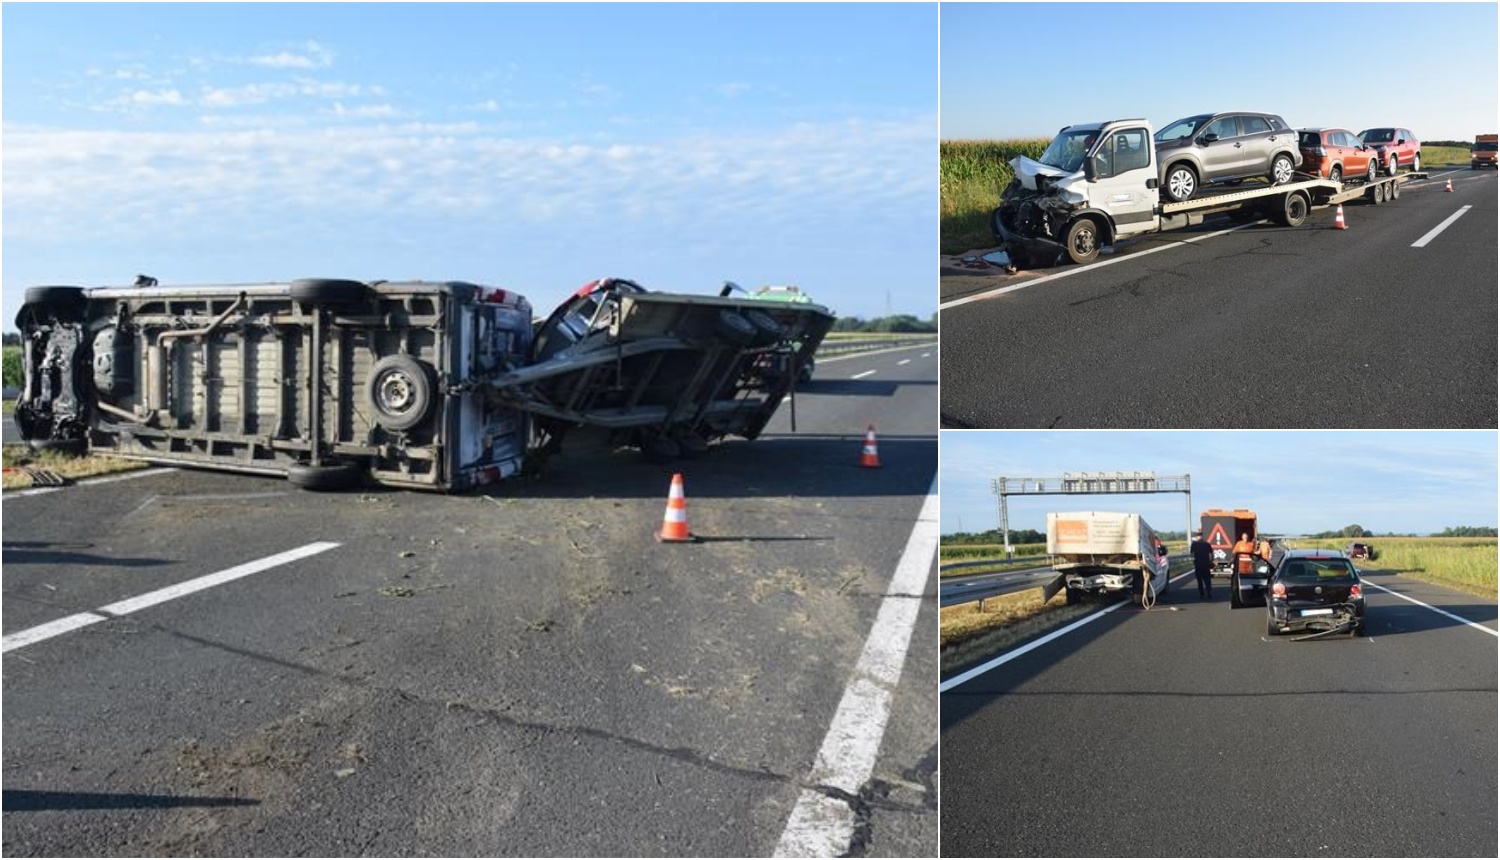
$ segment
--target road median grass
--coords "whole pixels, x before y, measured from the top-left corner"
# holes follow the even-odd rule
[[[149,467],[146,463],[100,455],[73,456],[53,451],[34,451],[27,445],[5,445],[0,450],[0,462],[5,470],[0,475],[0,489],[8,490],[25,489],[34,486],[32,476],[25,470],[34,469],[50,472],[66,480],[73,481],[115,473],[132,471]]]

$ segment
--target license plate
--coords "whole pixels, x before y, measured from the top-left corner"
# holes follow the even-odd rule
[[[1324,609],[1317,609],[1301,610],[1301,616],[1305,617],[1312,616],[1317,616],[1332,615],[1334,610],[1326,608]]]

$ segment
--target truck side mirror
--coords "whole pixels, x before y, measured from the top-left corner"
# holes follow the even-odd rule
[[[1113,174],[1103,152],[1098,152],[1087,160],[1085,166],[1085,175],[1089,182],[1096,181],[1101,178],[1108,178]]]
[[[1090,182],[1095,182],[1098,178],[1096,167],[1093,158],[1086,158],[1084,164],[1084,171],[1086,180]]]

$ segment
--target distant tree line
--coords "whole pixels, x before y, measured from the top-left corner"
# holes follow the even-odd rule
[[[1308,535],[1308,537],[1320,539],[1341,538],[1405,537],[1417,537],[1417,533],[1396,533],[1390,532],[1378,535],[1356,524],[1352,524],[1337,531],[1329,531]],[[1457,526],[1445,528],[1442,532],[1430,534],[1431,537],[1496,537],[1500,535],[1496,527]]]
[[[963,532],[943,535],[941,539],[944,545],[997,544],[1004,543],[999,528],[977,533]],[[1393,537],[1418,537],[1415,533],[1386,533],[1378,535],[1357,524],[1352,524],[1336,531],[1325,531],[1306,536],[1315,539]],[[1446,527],[1442,532],[1429,535],[1433,537],[1500,537],[1496,527],[1473,526]],[[1032,529],[1013,529],[1010,533],[1011,544],[1046,543],[1046,534]],[[1164,541],[1179,541],[1187,539],[1183,532],[1159,531],[1157,536]]]
[[[840,332],[899,333],[936,333],[938,329],[936,312],[930,320],[925,321],[908,314],[880,317],[869,320],[864,320],[858,317],[841,317],[836,320],[832,330]]]
[[[1420,142],[1422,146],[1469,148],[1473,146],[1474,140],[1452,141],[1454,140],[1424,140]]]
[[[1445,528],[1443,532],[1435,534],[1436,537],[1500,537],[1500,531],[1495,527],[1458,526]]]

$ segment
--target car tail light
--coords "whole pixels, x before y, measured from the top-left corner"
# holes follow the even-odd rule
[[[1355,599],[1360,598],[1362,595],[1361,585],[1356,584],[1350,587],[1350,598]]]
[[[1285,598],[1286,594],[1286,588],[1284,584],[1278,582],[1273,585],[1272,592],[1273,597],[1280,598]]]
[[[1316,146],[1310,150],[1312,154],[1318,157],[1327,157],[1327,151],[1325,147],[1321,146]]]

